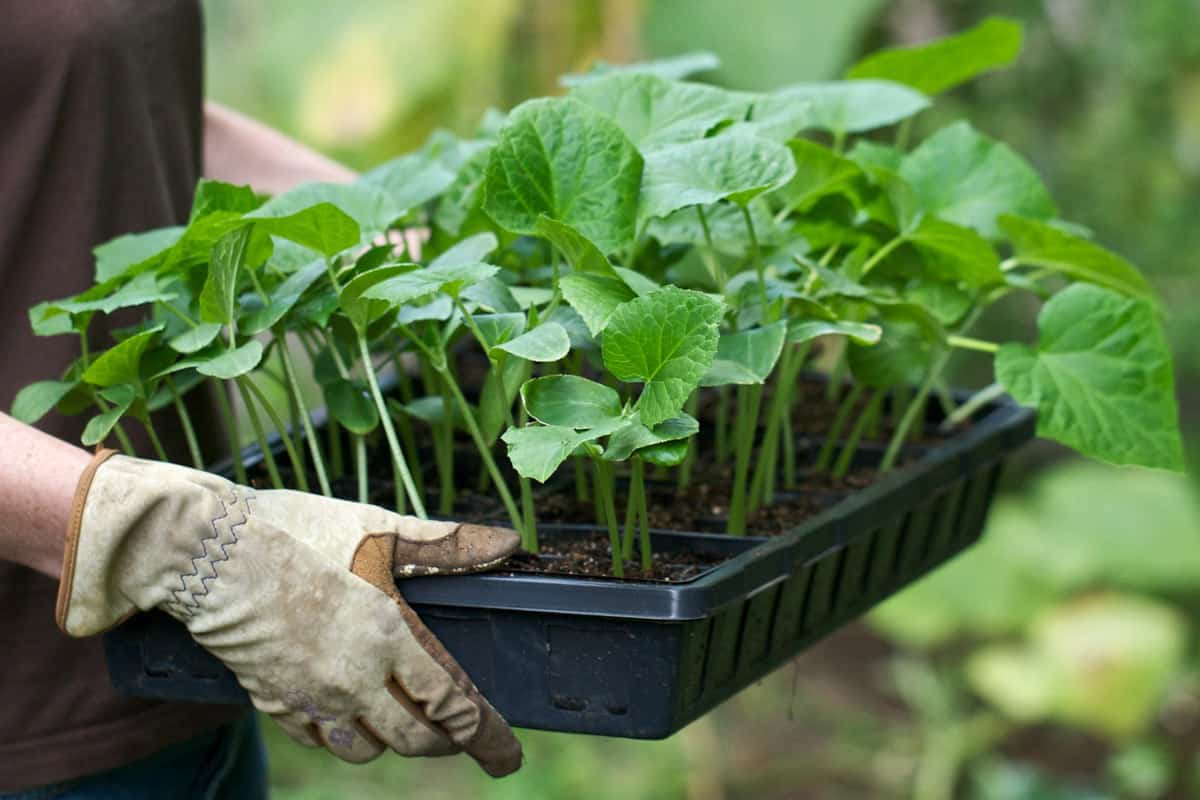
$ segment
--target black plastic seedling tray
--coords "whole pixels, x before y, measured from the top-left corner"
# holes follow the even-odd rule
[[[633,738],[661,738],[669,735],[979,539],[1006,457],[1034,435],[1034,414],[1009,402],[996,404],[969,429],[924,453],[918,460],[851,495],[786,534],[770,538],[655,532],[655,549],[668,552],[696,548],[733,554],[732,558],[689,581],[676,584],[504,574],[401,580],[399,589],[499,711],[515,726]],[[143,614],[105,636],[109,667],[114,686],[136,696],[211,703],[249,702],[230,672],[192,640],[183,627],[163,614]],[[583,526],[543,526],[543,536],[576,536]]]

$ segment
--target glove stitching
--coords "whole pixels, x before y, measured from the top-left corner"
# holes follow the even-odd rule
[[[223,511],[209,521],[213,534],[200,540],[200,553],[191,559],[192,569],[190,573],[178,573],[181,589],[173,591],[174,600],[167,603],[167,607],[186,617],[192,617],[200,608],[199,598],[209,595],[209,583],[219,577],[217,564],[230,559],[228,548],[238,543],[237,528],[247,525],[250,515],[249,501],[254,498],[254,492],[250,490],[243,493],[237,486],[231,488],[232,500],[217,495]],[[188,578],[199,578],[200,590],[189,589]],[[210,575],[200,575],[200,564],[207,564]],[[240,519],[230,521],[235,511],[240,513]],[[214,545],[211,553],[209,543]]]

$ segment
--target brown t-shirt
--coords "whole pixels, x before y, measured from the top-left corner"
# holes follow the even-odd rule
[[[34,380],[56,378],[78,354],[78,341],[70,336],[35,338],[29,330],[27,309],[37,302],[78,293],[90,285],[93,268],[91,247],[117,235],[185,221],[201,161],[202,101],[202,22],[198,0],[12,0],[0,12],[0,408],[8,409],[18,388]],[[117,696],[109,685],[100,638],[71,639],[59,632],[54,621],[56,582],[22,567],[0,561],[0,792],[69,779],[125,764],[236,716],[239,711],[131,700]],[[50,416],[38,427],[76,443],[85,419]],[[104,318],[92,324],[96,345],[106,344]]]

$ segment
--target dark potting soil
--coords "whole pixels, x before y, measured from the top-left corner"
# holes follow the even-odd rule
[[[886,403],[877,428],[866,432],[850,470],[842,479],[809,470],[837,413],[837,403],[827,400],[825,381],[804,379],[798,389],[799,397],[792,420],[797,452],[797,479],[794,486],[786,486],[781,474],[776,481],[773,502],[746,513],[746,533],[759,537],[784,534],[850,495],[871,485],[879,475],[876,465],[894,429],[893,416]],[[678,489],[671,474],[665,481],[647,475],[648,521],[651,529],[724,533],[734,479],[732,457],[717,463],[710,434],[717,407],[716,393],[708,393],[700,403],[699,416],[710,424],[701,426],[705,452],[696,460],[688,486]],[[500,571],[591,577],[612,577],[608,534],[602,530],[582,538],[543,537],[537,556],[521,552],[500,567]],[[426,507],[430,515],[467,522],[509,524],[502,506],[494,495],[473,490],[474,478],[482,469],[472,451],[461,450],[455,455],[458,488],[451,514],[440,514],[436,472],[430,457],[418,465],[424,470]],[[539,524],[598,524],[597,507],[590,498],[578,499],[568,467],[544,486],[533,485]],[[653,571],[644,575],[634,560],[625,564],[626,579],[674,582],[687,581],[730,557],[717,552],[654,552]],[[368,501],[389,508],[395,507],[389,455],[385,448],[373,447],[369,459],[372,474]],[[947,438],[935,425],[926,425],[912,436],[900,464],[917,459],[925,449]],[[358,500],[358,484],[352,474],[333,480],[333,494],[344,499]],[[625,480],[619,478],[615,500],[619,519],[623,524],[627,495]],[[250,470],[252,483],[265,489],[270,486],[261,464]],[[279,467],[286,483],[291,484],[287,462],[279,457]],[[769,394],[763,398],[763,424],[769,404]],[[737,411],[730,392],[730,418]],[[858,409],[859,413],[870,398],[862,397]],[[316,480],[310,475],[310,490],[315,490]]]

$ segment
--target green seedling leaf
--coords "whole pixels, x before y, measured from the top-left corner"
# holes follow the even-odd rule
[[[718,328],[723,312],[723,304],[702,293],[669,286],[656,292],[624,303],[613,314],[605,330],[602,346],[603,360],[607,369],[621,381],[642,382],[644,387],[635,407],[645,425],[652,426],[676,416],[711,365],[717,350]]]
[[[766,139],[783,145],[810,126],[812,115],[812,103],[807,99],[775,94],[737,94],[751,105],[747,118],[720,129],[717,135],[750,135]]]
[[[916,279],[908,283],[903,289],[903,296],[906,301],[925,308],[942,324],[948,326],[959,322],[971,308],[974,302],[974,295],[956,283],[934,280]]]
[[[474,153],[459,169],[454,180],[442,194],[438,201],[434,219],[436,226],[455,236],[459,235],[470,217],[478,212],[488,163],[490,159],[491,145],[489,144]]]
[[[849,321],[795,320],[788,324],[788,342],[793,343],[802,343],[826,335],[844,335],[857,344],[868,347],[877,344],[882,338],[883,330],[879,325]]]
[[[935,95],[960,85],[984,73],[1011,65],[1020,53],[1022,42],[1022,27],[1018,22],[998,17],[989,17],[974,27],[957,34],[912,47],[884,49],[865,58],[848,70],[847,77],[853,79],[876,78],[889,80],[909,86],[927,95]]]
[[[952,282],[960,282],[972,287],[981,288],[1003,284],[1004,278],[997,255],[989,243],[973,230],[932,217],[923,217],[912,232],[905,235],[906,241],[915,248],[922,258],[925,274],[929,277]]]
[[[380,189],[387,195],[393,207],[399,211],[397,217],[416,207],[425,203],[441,194],[454,182],[456,174],[427,152],[421,151],[396,158],[366,173],[360,178],[359,183]]]
[[[109,410],[91,418],[85,427],[81,439],[82,444],[89,447],[94,446],[104,441],[121,418],[132,406],[136,396],[132,391],[126,391],[121,400]]]
[[[246,220],[253,220],[259,229],[269,234],[289,240],[329,257],[358,244],[362,237],[362,233],[357,222],[351,217],[332,203],[324,202],[281,216],[278,208],[266,206],[254,213],[246,216]]]
[[[554,295],[553,290],[548,287],[540,287],[514,286],[509,289],[521,310],[527,310],[532,307],[545,305],[551,301]]]
[[[744,120],[751,105],[743,95],[703,84],[674,82],[649,74],[616,73],[581,84],[569,94],[613,119],[630,140],[644,153],[656,147],[698,140],[721,123]]]
[[[444,292],[452,297],[457,296],[466,288],[499,273],[499,267],[484,263],[468,264],[446,264],[415,269],[389,276],[366,287],[361,294],[364,299],[383,301],[392,306],[402,305],[438,292]]]
[[[183,234],[184,226],[176,226],[135,234],[120,236],[94,248],[96,283],[103,283],[125,275],[140,273],[166,257],[166,253],[173,247]]]
[[[546,321],[529,331],[509,341],[499,344],[496,348],[528,361],[539,362],[554,362],[566,356],[570,349],[570,340],[565,329],[556,322]]]
[[[568,427],[533,425],[520,428],[509,428],[501,438],[507,444],[510,461],[520,476],[544,483],[570,455],[583,444],[593,441],[611,433],[622,424],[622,420],[617,419],[587,430],[577,431]]]
[[[477,420],[485,441],[490,444],[494,442],[504,429],[511,409],[521,386],[529,379],[532,367],[531,362],[515,358],[505,358],[500,365],[500,369],[488,370],[480,395]]]
[[[110,314],[120,309],[136,307],[162,301],[169,302],[176,298],[175,293],[160,287],[158,278],[153,273],[143,273],[136,276],[119,288],[120,278],[96,285],[83,293],[72,298],[52,302],[44,306],[47,312],[61,312],[73,315],[79,315],[95,312]]]
[[[421,305],[405,305],[399,309],[397,316],[397,322],[407,325],[417,322],[430,320],[441,321],[447,320],[454,314],[454,305],[452,299],[445,295],[439,295],[429,302]]]
[[[427,396],[418,398],[410,402],[402,405],[395,405],[405,414],[432,426],[441,424],[446,417],[447,409],[445,398],[438,396]]]
[[[847,155],[848,159],[852,161],[865,171],[880,169],[898,173],[905,156],[904,152],[892,146],[865,139],[857,139]]]
[[[81,377],[87,383],[101,387],[124,385],[141,386],[140,366],[142,358],[146,351],[162,331],[164,326],[159,325],[128,337],[97,357],[85,371]]]
[[[747,229],[740,208],[730,203],[721,203],[704,208],[715,250],[728,256],[741,257],[747,255],[750,249]],[[663,244],[685,244],[707,247],[707,242],[695,208],[681,208],[665,218],[657,218],[650,220],[647,232]],[[773,222],[771,212],[765,198],[759,197],[747,206],[763,247],[772,244]]]
[[[233,184],[215,180],[201,179],[196,186],[189,218],[189,224],[197,220],[216,212],[230,212],[240,215],[251,212],[263,205],[264,199],[256,194],[250,186]]]
[[[1048,220],[1057,213],[1055,205],[1038,175],[1028,163],[1006,145],[979,134],[968,122],[958,122],[942,129],[927,139],[904,159],[899,174],[909,185],[920,208],[945,220],[974,229],[989,239],[998,239],[1002,232],[997,221],[1001,215],[1011,214],[1038,220]]]
[[[796,107],[805,102],[809,105],[805,113],[807,128],[824,130],[835,134],[856,133],[895,124],[916,114],[929,106],[929,100],[919,92],[899,84],[881,80],[852,80],[846,81],[796,84],[773,92],[774,102],[792,104]]]
[[[636,452],[641,453],[645,448],[649,448],[669,442],[684,440],[696,434],[699,429],[699,422],[686,413],[662,422],[652,428],[646,426],[635,416],[611,434],[603,454],[603,458],[610,461],[624,461]]]
[[[644,296],[660,289],[662,286],[651,279],[633,270],[622,267],[614,267],[614,270],[627,286],[632,289],[637,296]]]
[[[1043,307],[1038,317],[1039,341],[1035,348],[1019,344],[1004,344],[995,358],[997,378],[1020,404],[1038,409],[1038,435],[1062,442],[1089,457],[1115,464],[1128,464],[1182,471],[1184,467],[1170,353],[1152,305],[1088,284],[1075,284],[1053,296]]]
[[[792,210],[803,211],[811,207],[816,201],[833,194],[845,194],[858,205],[858,199],[854,187],[854,182],[862,177],[862,171],[856,163],[835,153],[827,148],[805,139],[794,139],[787,143],[796,166],[796,175],[777,192],[777,196]]]
[[[696,73],[711,71],[720,67],[720,60],[714,53],[703,51],[697,51],[661,59],[622,65],[612,65],[601,61],[596,63],[588,73],[562,75],[559,82],[563,87],[574,88],[613,75],[651,75],[667,80],[680,80]]]
[[[566,259],[576,273],[587,273],[616,278],[617,274],[608,259],[589,239],[569,225],[557,221],[541,215],[536,222],[535,229],[537,235],[549,241]]]
[[[715,359],[701,380],[700,386],[716,386],[734,384],[760,384],[766,381],[778,360],[788,333],[788,323],[781,321],[767,326],[724,335],[719,338]]]
[[[498,247],[498,241],[495,235],[489,232],[485,232],[468,237],[456,243],[429,263],[430,267],[443,267],[474,264],[482,262]]]
[[[275,326],[298,302],[307,289],[326,273],[326,266],[318,259],[291,274],[271,292],[266,305],[246,314],[240,322],[239,329],[244,335],[252,335]]]
[[[527,381],[521,388],[522,401],[527,412],[534,419],[547,425],[565,428],[595,428],[622,417],[622,405],[618,393],[612,388],[588,379],[573,375],[551,375]]]
[[[220,323],[202,323],[170,339],[167,343],[171,349],[183,354],[189,354],[197,352],[205,348],[215,340],[222,327]]]
[[[507,313],[520,311],[521,307],[507,284],[497,277],[492,276],[462,290],[461,297],[464,301],[497,313]]]
[[[1057,271],[1073,279],[1088,282],[1111,289],[1131,297],[1154,300],[1153,290],[1137,267],[1116,254],[1087,239],[1046,223],[1005,214],[999,218],[999,225],[1012,243],[1015,257],[1021,264]]]
[[[194,363],[195,369],[201,374],[223,380],[231,380],[252,371],[261,363],[264,353],[264,347],[260,341],[252,339],[234,349],[222,352],[207,359]]]
[[[680,465],[687,457],[689,450],[689,443],[685,440],[676,440],[646,447],[638,451],[638,456],[648,463],[659,467],[674,467]]]
[[[20,390],[14,399],[11,410],[12,417],[23,423],[31,425],[40,420],[78,385],[75,381],[44,380],[27,385]]]
[[[222,236],[213,247],[211,263],[199,300],[200,315],[203,321],[225,325],[233,324],[235,317],[238,273],[245,261],[247,249],[251,237],[252,225],[243,225]]]
[[[590,274],[572,274],[560,278],[560,289],[565,300],[580,316],[593,336],[597,336],[604,330],[616,309],[624,303],[633,299],[637,296],[621,278]]]
[[[880,325],[883,333],[874,344],[862,345],[852,339],[848,344],[847,359],[854,378],[865,385],[877,388],[886,388],[920,383],[926,375],[936,354],[943,346],[942,338],[936,334],[936,320],[928,320],[918,312],[917,307],[899,305],[882,309]]]
[[[595,347],[596,341],[582,318],[570,305],[562,304],[553,310],[547,319],[556,322],[564,328],[568,335],[572,349],[591,349]]]
[[[726,199],[743,206],[757,195],[783,185],[796,173],[790,151],[786,147],[758,137],[743,135],[710,138],[657,149],[647,155],[642,185],[640,214],[642,218],[663,217],[678,209],[696,205],[708,205]]]
[[[642,176],[642,158],[620,128],[601,113],[573,98],[547,98],[524,102],[512,112],[490,157],[485,184],[484,210],[496,223],[512,233],[536,235],[538,218],[544,216],[570,225],[604,252],[613,252],[631,243],[635,236],[638,191]]]
[[[41,302],[30,308],[28,314],[31,328],[36,336],[54,336],[75,333],[86,329],[86,320],[90,320],[90,315],[83,315],[82,319],[76,320],[69,314],[57,308],[50,302]]]
[[[359,243],[368,242],[379,234],[389,229],[404,213],[405,209],[398,206],[384,190],[377,186],[359,181],[351,184],[308,182],[275,196],[257,210],[253,216],[257,218],[285,218],[323,204],[331,204],[359,225],[361,238]]]
[[[392,307],[438,290],[435,288],[409,295],[397,290],[396,295],[402,299],[393,300],[386,296],[382,297],[367,296],[367,292],[392,281],[400,279],[420,269],[417,264],[394,264],[375,268],[360,274],[343,287],[338,298],[338,304],[358,333],[365,334],[371,322],[383,315]]]
[[[351,380],[339,379],[323,385],[322,390],[328,410],[339,423],[353,434],[360,435],[368,434],[378,426],[379,420],[378,412],[365,386]]]
[[[473,318],[485,341],[485,346],[489,349],[494,348],[523,334],[526,328],[526,318],[524,314],[517,312],[477,315]]]

